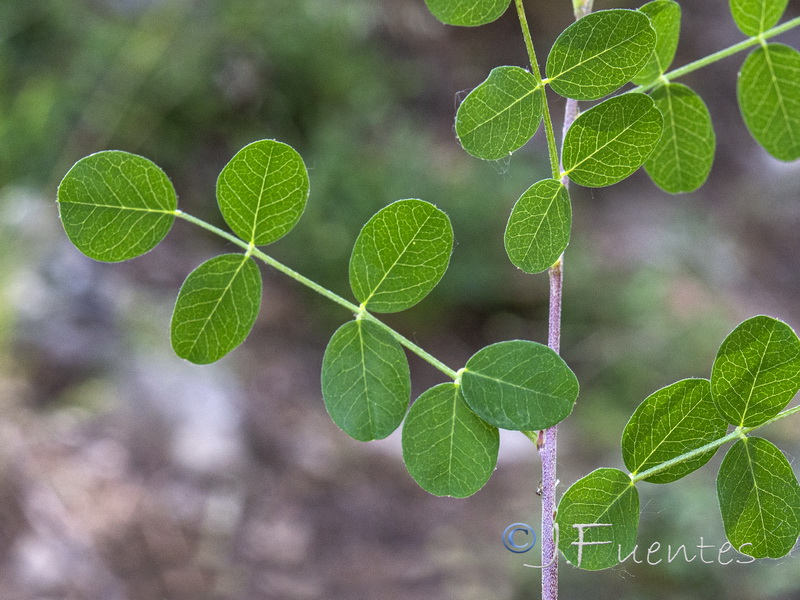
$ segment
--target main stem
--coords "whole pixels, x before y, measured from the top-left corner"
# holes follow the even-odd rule
[[[558,551],[555,532],[557,473],[557,425],[539,433],[537,444],[542,465],[541,561],[543,566],[542,577],[542,600],[558,600]],[[563,293],[563,254],[548,271],[550,288],[548,326],[548,346],[557,353],[560,351],[562,301]],[[562,171],[554,139],[553,127],[546,96],[546,91],[543,85],[542,90],[545,127],[553,176],[557,179]],[[541,78],[527,22],[521,0],[516,0],[517,9],[534,75],[541,83]],[[566,105],[561,140],[579,114],[577,101],[568,98]],[[592,11],[593,0],[572,0],[576,20]],[[565,186],[569,186],[569,180],[565,175],[561,180]]]
[[[543,568],[542,575],[542,600],[558,600],[558,549],[556,545],[555,525],[557,476],[556,472],[557,462],[557,426],[555,425],[540,434],[540,441],[537,445],[542,463],[542,473],[541,556]],[[563,255],[549,270],[550,291],[548,325],[548,346],[558,354],[560,350],[561,318],[563,276]]]
[[[557,425],[544,431],[540,432],[536,440],[536,446],[539,451],[542,464],[542,475],[541,492],[542,498],[541,531],[542,600],[558,600],[558,560],[555,530],[556,498],[557,477],[556,473],[557,455]],[[551,115],[549,109],[546,91],[536,56],[522,0],[514,0],[531,66],[531,71],[541,88],[545,131],[553,179],[559,179],[561,171]],[[563,255],[549,270],[550,291],[548,325],[548,346],[558,354],[560,348],[562,292],[563,280]],[[592,0],[573,0],[577,19],[591,9]],[[577,115],[577,104],[570,100],[567,105],[568,109],[564,123],[567,129]],[[565,185],[569,182],[564,178]]]

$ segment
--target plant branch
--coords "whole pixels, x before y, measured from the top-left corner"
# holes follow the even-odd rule
[[[376,324],[392,336],[396,341],[446,375],[454,380],[458,379],[458,373],[404,336],[381,321],[363,308],[331,291],[273,258],[251,244],[219,228],[180,210],[174,211],[175,216],[183,219],[221,237],[245,250],[246,252],[335,303],[345,308],[358,317]]]
[[[593,6],[593,0],[573,0],[573,10],[576,20],[592,12]]]
[[[543,567],[542,576],[542,600],[558,600],[558,559],[554,526],[556,510],[557,464],[557,424],[540,433],[541,443],[537,443],[542,463],[542,510],[541,519],[542,541],[541,558]],[[563,280],[563,254],[549,270],[550,293],[548,323],[548,346],[557,353],[560,351],[561,315]]]
[[[560,172],[558,151],[555,140],[554,130],[547,97],[546,87],[542,79],[536,55],[522,0],[515,0],[515,3],[522,32],[524,38],[533,75],[540,88],[542,98],[544,123],[550,162],[552,174],[554,179],[559,179]]]
[[[800,16],[774,27],[757,36],[752,37],[679,68],[673,70],[663,75],[658,79],[648,84],[633,88],[628,92],[645,92],[664,83],[678,78],[740,52],[760,44],[765,40],[786,32],[800,25]]]
[[[731,432],[720,438],[693,450],[685,453],[639,473],[630,475],[632,482],[637,483],[672,467],[715,449],[730,441],[740,438],[750,432],[768,425],[792,415],[800,412],[800,404],[790,409],[785,410],[760,425],[749,427],[738,427]]]
[[[541,518],[542,540],[541,558],[543,567],[542,576],[542,600],[558,600],[558,550],[556,542],[555,529],[557,474],[557,437],[558,429],[557,425],[540,432],[538,446],[542,463],[542,513]],[[548,346],[557,353],[560,351],[562,301],[563,295],[563,254],[548,271],[550,287],[548,326]],[[562,129],[562,139],[579,114],[578,103],[573,99],[567,99]],[[572,0],[576,20],[592,11],[593,0]],[[554,165],[554,179],[561,179],[564,186],[569,187],[569,177],[561,175],[562,170],[557,151],[551,150],[551,161]],[[550,136],[548,142],[554,137],[551,122],[546,120]],[[549,114],[545,105],[547,119]],[[553,138],[552,146],[556,145]]]

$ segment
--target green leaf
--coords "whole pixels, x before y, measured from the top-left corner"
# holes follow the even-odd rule
[[[571,203],[568,191],[561,182],[553,179],[546,179],[531,186],[519,199],[513,209],[509,219],[504,238],[506,251],[512,263],[527,273],[536,273],[545,270],[554,264],[566,248],[569,242],[572,217]]]
[[[349,272],[351,287],[356,298],[371,311],[389,313],[407,309],[422,300],[436,285],[447,269],[453,246],[453,235],[451,223],[446,214],[431,204],[417,199],[398,200],[381,210],[368,221],[361,231],[355,243],[350,262]]]
[[[800,389],[800,341],[794,331],[786,324],[774,318],[761,315],[744,321],[731,332],[721,345],[712,368],[711,387],[714,400],[719,411],[730,423],[737,426],[752,427],[760,425],[780,412]]]
[[[511,0],[425,0],[429,9],[434,16],[445,24],[460,26],[477,26],[489,23],[499,18],[508,8]]]
[[[788,554],[796,543],[800,534],[800,487],[789,463],[780,450],[767,440],[755,437],[749,437],[734,444],[723,459],[717,479],[717,491],[726,534],[732,546],[740,552],[758,558],[779,558]]]
[[[259,311],[262,292],[262,282],[260,272],[256,263],[245,254],[225,254],[206,261],[189,274],[180,290],[173,313],[171,327],[172,346],[177,355],[196,364],[208,364],[219,359],[243,342],[251,330]]]
[[[563,165],[567,175],[577,184],[589,187],[600,187],[612,185],[628,177],[640,167],[656,147],[661,136],[663,119],[651,98],[644,94],[630,93],[611,98],[593,107],[580,115],[567,132],[563,147]]]
[[[792,161],[800,158],[800,52],[791,47],[780,44],[766,44],[750,54],[745,61],[740,72],[737,87],[738,101],[745,124],[755,140],[777,159],[785,161]]]
[[[710,382],[705,379],[686,379],[656,391],[640,404],[625,427],[621,442],[623,459],[627,468],[634,475],[696,449],[725,435],[728,423],[717,411],[711,395]],[[668,483],[681,478],[706,464],[715,455],[716,448],[694,458],[675,465],[644,480],[653,483]]]
[[[660,77],[669,67],[675,56],[680,34],[681,10],[680,5],[672,0],[655,0],[642,6],[639,10],[648,16],[651,24],[657,35],[657,39],[654,51],[651,55],[645,66],[632,80],[636,85],[645,85]]]
[[[632,79],[646,64],[656,45],[656,35],[647,16],[639,11],[622,9],[597,11],[580,19],[568,27],[556,40],[547,59],[546,70],[551,87],[560,95],[579,100],[595,100],[608,95]]]
[[[293,148],[283,143],[272,140],[261,140],[248,145],[239,151],[222,170],[217,181],[217,200],[224,219],[238,237],[255,245],[263,245],[271,243],[282,237],[295,226],[304,210],[309,193],[309,182],[307,170],[301,157]]]
[[[534,135],[542,118],[543,111],[542,94],[534,76],[529,72],[517,66],[503,66],[493,69],[487,79],[472,91],[464,100],[458,108],[455,125],[456,133],[463,148],[473,156],[487,160],[496,160],[507,156],[528,142]]]
[[[405,415],[410,398],[410,373],[406,356],[399,344],[392,336],[378,325],[362,319],[358,319],[345,324],[335,332],[326,349],[323,359],[321,380],[323,398],[328,412],[332,419],[345,433],[359,441],[367,441],[385,438],[399,426]]]
[[[556,520],[559,532],[559,548],[568,562],[585,570],[599,570],[615,566],[635,548],[639,517],[639,494],[629,476],[617,469],[603,468],[594,471],[574,484],[566,491],[558,505]]]
[[[577,378],[558,354],[546,346],[530,341],[515,340],[497,343],[483,348],[468,360],[461,376],[462,391],[469,407],[485,421],[497,427],[512,430],[531,430],[544,429],[561,421],[570,414],[579,391]]]
[[[173,186],[164,172],[148,159],[122,151],[103,151],[88,156],[78,161],[63,178],[58,189],[58,203],[61,220],[69,239],[85,255],[98,261],[117,262],[137,257],[153,249],[168,233],[174,221],[177,199]]]
[[[756,36],[777,24],[784,12],[789,0],[730,0],[730,10],[737,25],[746,36]]]
[[[670,83],[656,89],[651,96],[664,119],[663,134],[655,149],[644,165],[648,174],[659,187],[670,193],[690,192],[700,187],[706,180],[713,164],[716,142],[715,134],[708,110],[702,99],[691,89],[681,84]]]
[[[425,391],[413,404],[407,415],[403,428],[402,443],[404,461],[410,474],[424,490],[438,496],[467,497],[478,491],[488,480],[496,465],[499,446],[499,434],[498,429],[484,422],[471,411],[464,402],[459,386],[452,383],[445,383]]]

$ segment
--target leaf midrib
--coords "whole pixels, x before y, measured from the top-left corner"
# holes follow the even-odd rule
[[[465,372],[465,374],[469,374],[474,376],[483,378],[494,382],[501,385],[510,387],[543,396],[552,399],[561,401],[564,398],[545,392],[529,388],[487,375],[478,371],[470,370]]]
[[[531,233],[529,244],[525,252],[526,259],[529,257],[537,237],[547,218],[549,211],[556,202],[556,199],[561,191],[563,184],[557,188],[550,200],[536,227],[535,231]]]
[[[209,312],[204,322],[191,345],[187,354],[187,356],[193,355],[195,349],[201,337],[204,333],[206,328],[217,311],[223,299],[229,292],[234,282],[249,259],[248,255],[242,255],[243,259],[232,275],[228,283],[223,289],[213,307]]]
[[[265,190],[266,189],[267,177],[272,160],[274,147],[270,144],[269,153],[266,163],[264,167],[261,184],[261,188],[258,195],[258,200],[254,214],[251,230],[251,239],[248,241],[252,244],[256,243],[255,242],[259,218],[259,213],[262,207],[262,202]]]
[[[578,68],[591,61],[593,61],[602,56],[606,53],[616,49],[620,46],[625,46],[647,29],[639,29],[635,34],[612,46],[606,48],[602,51],[586,59],[579,62],[567,69],[563,70],[556,75],[549,77],[549,82],[556,81],[564,75]],[[576,84],[573,82],[569,82],[580,87],[584,87],[581,83]]]
[[[601,146],[595,149],[592,153],[588,155],[582,160],[574,165],[564,173],[568,176],[571,173],[579,169],[582,165],[588,161],[593,160],[596,155],[601,152],[625,134],[637,124],[641,121],[651,112],[649,107],[648,110],[640,115],[640,116],[630,123],[614,137],[610,139]]]
[[[359,339],[359,349],[361,357],[361,378],[363,382],[365,402],[367,411],[368,423],[371,438],[375,438],[376,434],[372,412],[372,405],[370,398],[368,379],[369,372],[366,366],[365,343],[363,329],[363,321],[357,321],[357,327]]]
[[[481,122],[476,124],[470,129],[464,132],[461,136],[463,138],[467,137],[480,128],[484,126],[510,110],[523,101],[532,94],[533,94],[542,89],[542,85],[537,83],[533,90],[527,92],[523,95],[519,97],[513,102],[487,119]],[[494,87],[498,87],[496,83]]]
[[[776,95],[783,120],[786,125],[785,130],[788,134],[791,140],[792,148],[797,145],[795,138],[794,131],[791,126],[792,120],[790,119],[785,107],[784,98],[779,85],[779,81],[776,75],[769,48],[770,44],[764,44],[763,48],[767,65],[770,75],[770,79]]]
[[[758,366],[753,377],[744,407],[741,413],[741,417],[739,426],[743,427],[753,395],[758,377],[764,362],[765,357],[769,350],[769,346],[775,331],[774,325],[770,330],[769,336],[764,346],[764,350],[760,357]]]
[[[743,440],[745,453],[748,464],[748,472],[752,479],[753,483],[753,489],[755,496],[755,501],[758,507],[758,515],[761,526],[760,532],[762,533],[760,541],[762,544],[766,544],[766,537],[767,531],[763,516],[764,512],[760,496],[760,489],[757,481],[754,467],[755,463],[750,454],[750,444],[748,444],[746,440]]]
[[[652,455],[656,453],[658,449],[666,443],[670,435],[685,421],[692,415],[692,411],[696,409],[700,404],[700,402],[698,402],[693,405],[691,410],[684,414],[680,419],[667,433],[651,450],[647,457],[640,461],[637,467],[633,470],[632,474],[635,475],[645,465]]]
[[[88,206],[94,208],[100,208],[131,211],[136,212],[144,212],[169,215],[176,215],[176,210],[156,209],[144,207],[137,207],[113,205],[101,204],[90,202],[84,202],[68,200],[59,200],[59,203],[63,205],[71,205]]]
[[[366,307],[370,301],[378,292],[378,291],[394,268],[398,265],[409,248],[416,240],[420,233],[427,223],[436,213],[430,212],[426,216],[423,222],[419,226],[410,239],[399,253],[393,263],[385,271],[379,282],[374,285],[366,300],[363,303]]]

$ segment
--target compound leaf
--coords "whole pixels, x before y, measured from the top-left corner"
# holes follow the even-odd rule
[[[558,505],[556,520],[559,532],[559,548],[567,561],[576,566],[588,570],[599,570],[615,566],[635,548],[639,519],[639,494],[629,476],[619,470],[601,467],[576,482],[565,492]]]
[[[623,461],[633,475],[703,446],[725,435],[727,423],[717,410],[711,395],[710,382],[705,379],[686,379],[656,391],[640,404],[625,427],[621,442]],[[715,454],[716,448],[697,457],[675,465],[644,480],[653,483],[668,483],[679,479],[706,464]]]
[[[409,473],[423,489],[437,496],[467,497],[478,491],[488,480],[496,465],[499,446],[499,433],[497,428],[486,423],[471,411],[465,403],[459,387],[452,383],[445,383],[425,391],[412,405],[405,420],[402,436],[403,457]]]
[[[614,9],[595,12],[583,17],[565,29],[555,42],[547,59],[546,72],[551,86],[559,95],[579,100],[595,100],[608,95],[632,79],[645,66],[656,45],[656,35],[647,16],[638,10]]]
[[[781,411],[800,389],[800,340],[790,326],[776,319],[761,315],[744,321],[729,334],[721,345],[712,368],[711,379],[711,388],[714,400],[719,411],[731,425],[753,427],[763,423]]]
[[[512,263],[527,273],[536,273],[551,267],[561,255],[569,243],[572,215],[571,204],[568,190],[561,182],[553,179],[545,179],[534,184],[519,199],[513,209],[508,222],[504,238],[506,251]]]
[[[729,541],[739,552],[758,558],[781,558],[791,551],[800,536],[800,487],[789,463],[780,450],[767,440],[755,437],[749,437],[734,444],[726,454],[720,466],[717,481],[717,490],[724,527]]]
[[[367,441],[385,438],[399,426],[406,412],[410,398],[410,374],[407,359],[403,350],[395,339],[378,325],[362,319],[358,319],[342,325],[333,335],[324,354],[321,374],[322,392],[326,408],[333,421],[348,435],[359,441]]]
[[[468,360],[461,376],[462,390],[467,404],[479,417],[496,427],[513,430],[531,430],[544,429],[558,423],[570,414],[579,391],[577,378],[558,354],[546,346],[531,341],[513,340],[493,344],[480,350]]]
[[[662,189],[670,193],[690,192],[700,187],[708,177],[713,163],[716,143],[716,138],[708,109],[702,99],[691,89],[681,84],[670,83],[656,89],[651,95],[664,120],[662,137],[653,152],[644,164],[645,170],[654,182]]]
[[[458,108],[455,125],[456,133],[463,148],[473,156],[487,160],[496,160],[506,156],[526,144],[534,135],[542,118],[543,110],[541,87],[530,72],[515,66],[502,66],[493,69],[487,79],[472,91],[464,100]]]
[[[168,233],[174,221],[177,202],[175,190],[165,173],[151,161],[140,156],[121,151],[102,151],[81,159],[69,170],[58,187],[58,205],[62,224],[71,242],[85,255],[98,261],[119,262],[139,256],[153,249]]]
[[[746,36],[756,36],[777,24],[784,12],[789,0],[730,0],[730,10],[737,25]]]
[[[745,124],[755,140],[777,159],[785,161],[792,161],[800,158],[800,52],[788,46],[780,44],[767,44],[757,49],[747,57],[740,72],[737,87],[738,101]]]
[[[680,32],[681,10],[680,5],[672,0],[655,0],[642,6],[639,10],[648,16],[651,24],[657,35],[655,48],[645,66],[632,80],[636,85],[645,85],[660,77],[669,67],[674,58],[678,44]]]
[[[450,221],[446,214],[432,204],[416,199],[398,200],[382,209],[370,219],[361,231],[355,243],[350,262],[349,272],[351,287],[356,298],[373,312],[397,312],[412,306],[424,298],[435,286],[446,271],[453,248],[453,233]]]
[[[567,175],[577,184],[589,187],[601,187],[614,184],[628,177],[642,165],[657,145],[662,133],[663,118],[650,97],[639,93],[630,93],[610,98],[579,115],[568,131],[563,146],[563,165]]]
[[[271,243],[282,237],[295,226],[304,210],[309,193],[309,179],[305,164],[300,156],[291,146],[272,140],[262,140],[247,145],[236,154],[221,171],[217,183],[217,196],[219,207],[226,222],[240,238],[257,246]]]
[[[511,0],[425,0],[429,9],[434,16],[445,24],[461,26],[477,26],[489,23],[499,18],[507,9]]]
[[[172,346],[177,355],[196,364],[208,364],[219,359],[242,343],[251,330],[259,311],[262,292],[262,280],[258,267],[252,259],[242,254],[225,254],[206,261],[189,274],[180,290],[173,313],[171,325]]]

